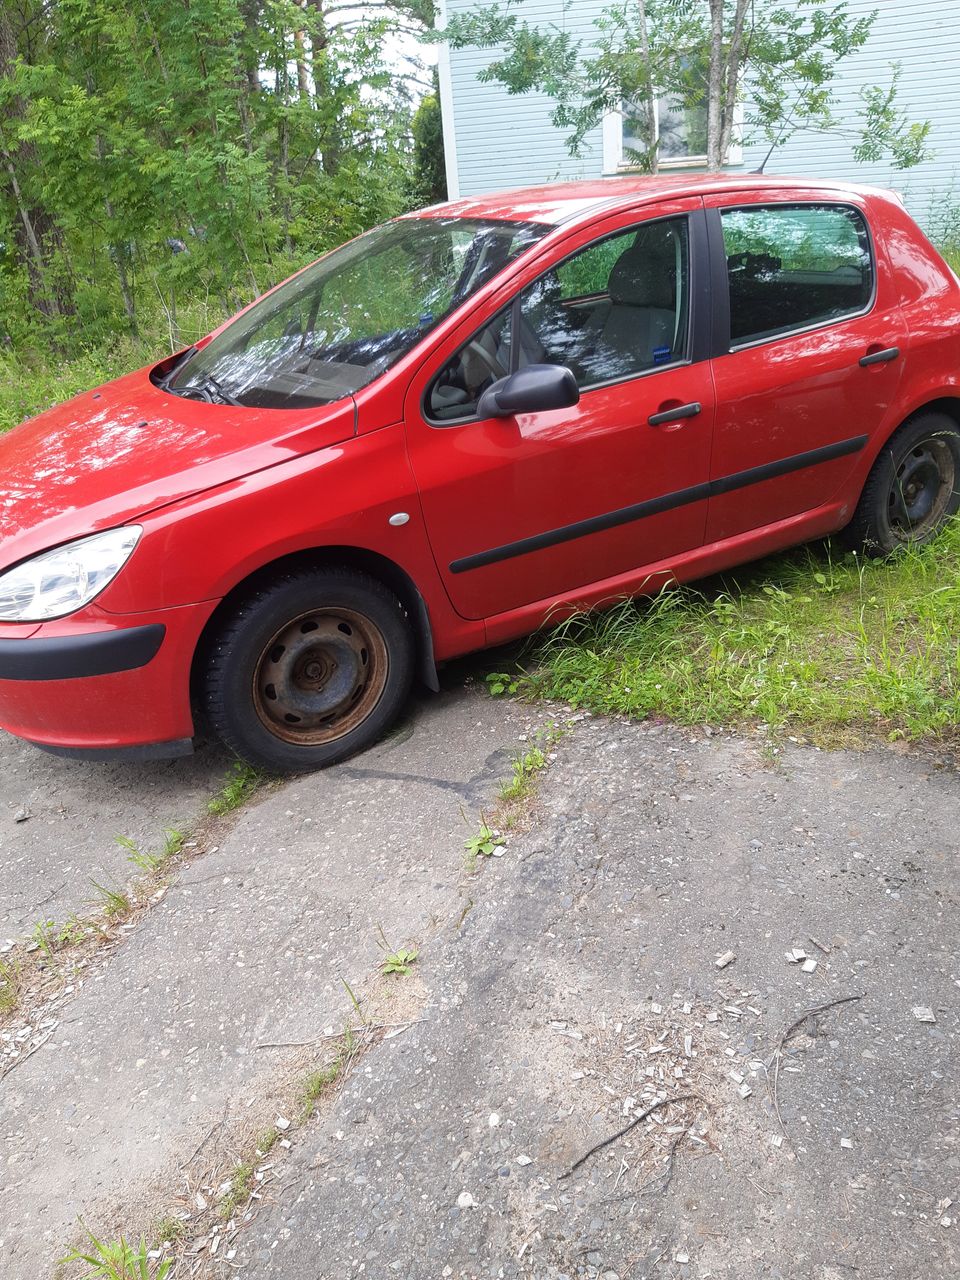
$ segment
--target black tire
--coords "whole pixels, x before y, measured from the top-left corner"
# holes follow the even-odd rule
[[[289,571],[243,600],[215,636],[208,652],[201,688],[202,707],[213,731],[231,750],[254,767],[275,773],[305,772],[330,765],[372,745],[392,723],[407,699],[413,676],[415,643],[407,615],[398,598],[379,581],[363,573],[332,569]]]
[[[953,418],[939,412],[924,412],[904,423],[883,447],[870,472],[852,520],[843,532],[842,539],[846,546],[873,556],[886,556],[905,546],[922,544],[936,536],[960,507],[960,428]]]

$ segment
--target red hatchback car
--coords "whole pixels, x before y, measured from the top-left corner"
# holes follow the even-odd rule
[[[447,204],[396,220],[323,257],[189,350],[41,414],[0,440],[0,725],[59,754],[148,758],[189,752],[198,713],[239,756],[276,772],[324,766],[373,742],[402,707],[415,674],[435,689],[437,662],[533,631],[559,609],[589,607],[703,575],[839,529],[879,553],[934,535],[960,503],[960,283],[892,194],[846,186],[745,176],[624,179],[530,189]]]

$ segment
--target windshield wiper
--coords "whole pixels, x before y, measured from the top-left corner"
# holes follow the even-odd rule
[[[212,374],[204,373],[198,381],[189,383],[177,388],[171,387],[165,388],[172,393],[185,398],[200,398],[209,403],[218,403],[242,407],[242,402],[229,394]]]
[[[221,383],[211,373],[206,373],[203,377],[202,385],[208,392],[212,390],[222,403],[234,406],[242,407],[242,402],[226,391]]]
[[[186,350],[176,359],[174,363],[164,376],[160,379],[158,385],[165,390],[169,389],[169,385],[176,373],[182,369],[187,361],[195,355],[198,349],[195,345]]]

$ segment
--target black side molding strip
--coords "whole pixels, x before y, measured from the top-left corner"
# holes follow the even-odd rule
[[[729,492],[858,452],[867,444],[868,436],[862,435],[703,483],[523,539],[455,560],[449,566],[450,572],[458,574],[616,527]]]
[[[134,628],[61,637],[33,637],[21,640],[0,640],[0,679],[23,681],[47,681],[83,678],[139,669],[147,664],[157,655],[165,635],[165,626],[160,623]]]

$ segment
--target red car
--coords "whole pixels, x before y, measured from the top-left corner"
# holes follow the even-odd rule
[[[239,756],[275,772],[327,765],[375,741],[401,709],[415,675],[436,689],[436,663],[531,632],[560,609],[593,606],[707,574],[843,528],[854,542],[881,553],[933,536],[960,503],[960,283],[892,194],[850,186],[768,178],[679,176],[578,183],[462,200],[396,220],[321,258],[192,348],[46,412],[0,439],[0,725],[59,754],[149,758],[189,752],[197,713]]]

